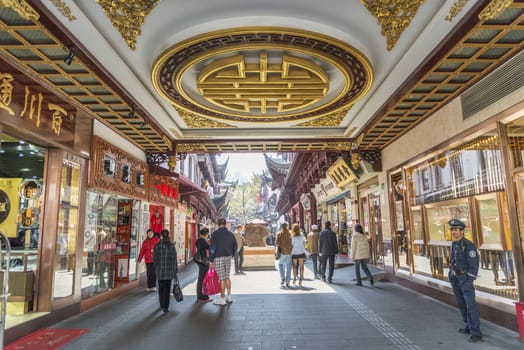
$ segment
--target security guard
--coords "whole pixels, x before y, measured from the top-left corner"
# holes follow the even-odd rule
[[[462,221],[455,219],[449,221],[450,230],[454,240],[451,247],[451,264],[448,276],[456,298],[457,303],[466,326],[457,330],[461,333],[470,334],[467,340],[471,342],[476,342],[482,339],[482,335],[480,329],[480,324],[479,315],[475,299],[475,292],[473,283],[477,276],[479,265],[479,255],[477,249],[473,243],[464,237],[465,224]]]

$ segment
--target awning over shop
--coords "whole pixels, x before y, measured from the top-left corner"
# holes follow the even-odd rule
[[[180,187],[180,193],[181,195],[188,194],[192,194],[200,192],[201,193],[207,193],[204,189],[199,186],[195,184],[190,180],[184,176],[180,174],[177,179],[178,179]]]
[[[333,204],[339,201],[345,197],[350,195],[350,190],[348,190],[333,198],[325,202],[329,205],[332,204]]]

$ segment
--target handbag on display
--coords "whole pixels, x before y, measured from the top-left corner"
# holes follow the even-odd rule
[[[221,289],[220,288],[220,283],[218,277],[218,275],[215,270],[216,269],[210,268],[204,277],[202,284],[202,293],[205,295],[211,295],[215,294],[220,293]]]
[[[201,253],[203,252],[199,249],[197,249],[194,255],[193,260],[197,263],[204,265],[208,265],[209,261],[208,262],[208,257],[204,254]]]
[[[173,293],[174,299],[178,302],[184,301],[183,300],[183,295],[178,278],[176,275],[174,279],[173,289]]]

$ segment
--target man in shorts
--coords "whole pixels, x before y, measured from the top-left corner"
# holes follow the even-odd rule
[[[219,305],[225,305],[228,303],[232,303],[230,274],[231,268],[231,261],[237,249],[237,244],[234,234],[226,228],[226,220],[223,218],[219,218],[217,222],[219,228],[212,233],[210,243],[210,268],[214,268],[217,273],[220,282],[221,290],[219,299],[214,300],[214,304]]]

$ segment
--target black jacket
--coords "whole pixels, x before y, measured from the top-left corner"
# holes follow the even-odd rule
[[[338,245],[336,235],[334,232],[326,228],[320,232],[319,237],[319,253],[323,255],[336,255],[338,252]]]

